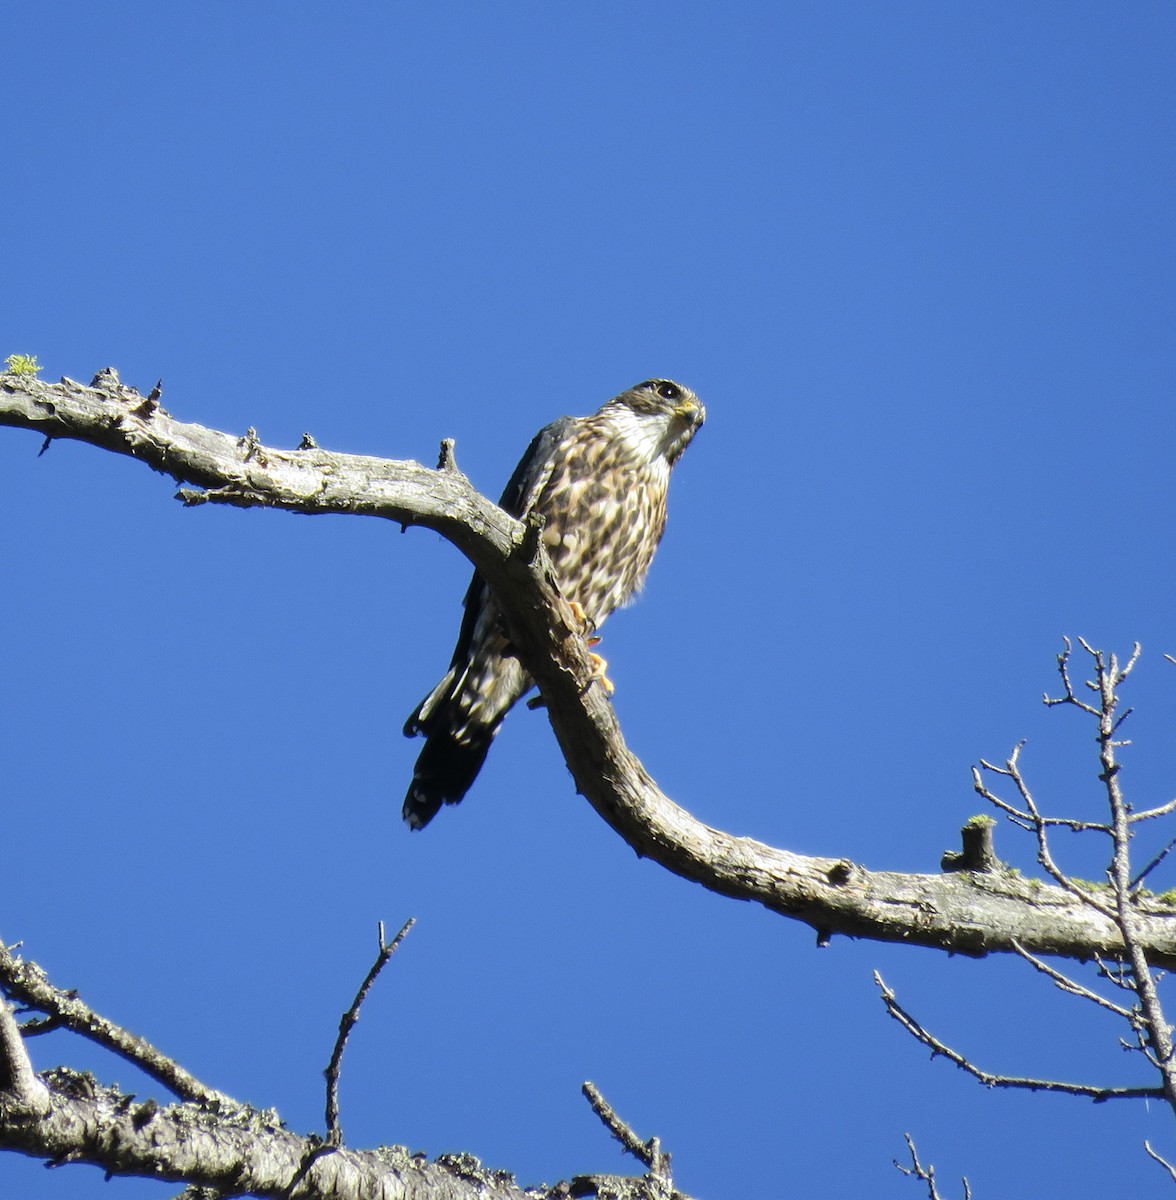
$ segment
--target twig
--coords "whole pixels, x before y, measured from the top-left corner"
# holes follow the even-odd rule
[[[1166,1092],[1161,1088],[1112,1088],[990,1073],[978,1068],[964,1056],[933,1036],[897,1002],[895,994],[884,982],[879,973],[875,971],[874,978],[890,1015],[920,1042],[930,1048],[933,1055],[941,1055],[989,1087],[1002,1087],[1040,1091],[1049,1091],[1088,1097],[1098,1103],[1111,1099],[1163,1098]]]
[[[671,1160],[670,1154],[662,1151],[659,1137],[654,1136],[644,1143],[632,1128],[616,1113],[593,1083],[585,1082],[582,1086],[582,1091],[593,1110],[626,1151],[638,1159],[647,1169],[645,1180],[649,1190],[650,1200],[690,1200],[673,1187]]]
[[[908,1168],[899,1163],[897,1159],[893,1160],[894,1166],[904,1175],[922,1180],[928,1184],[928,1200],[943,1200],[937,1189],[935,1178],[935,1167],[929,1163],[925,1168],[920,1162],[913,1138],[909,1132],[903,1134],[911,1157],[912,1165]],[[971,1193],[968,1179],[965,1175],[962,1179],[964,1200],[970,1200]]]
[[[1116,1004],[1058,971],[1039,958],[1028,951],[1014,940],[1013,945],[1014,950],[1037,970],[1051,979],[1060,990],[1085,999],[1107,1009],[1130,1023],[1134,1024],[1137,1018],[1137,1013]]]
[[[326,1106],[327,1145],[337,1147],[342,1145],[342,1133],[339,1120],[338,1089],[342,1057],[347,1040],[360,1015],[360,1010],[371,988],[386,964],[415,924],[415,918],[410,917],[390,943],[385,942],[383,921],[378,923],[379,950],[377,957],[360,987],[350,1007],[343,1015],[340,1021],[339,1030],[330,1061],[324,1073],[327,1081]]]
[[[1176,1168],[1167,1160],[1156,1152],[1146,1139],[1143,1144],[1147,1154],[1167,1171],[1172,1180],[1176,1183]]]
[[[1162,805],[1146,810],[1131,813],[1130,819],[1133,823],[1152,819],[1171,814],[1176,810],[1176,797]]]
[[[1003,768],[984,759],[979,760],[979,768],[972,767],[973,788],[983,798],[1008,815],[1011,822],[1028,831],[1033,832],[1037,822],[1046,827],[1062,827],[1074,832],[1101,832],[1109,835],[1111,831],[1109,824],[1064,817],[1048,817],[1038,813],[1034,816],[1035,806],[1024,812],[994,793],[984,784],[980,769],[1015,780],[1020,777],[1015,764],[1025,743],[1021,741]],[[1025,782],[1020,778],[1019,787]]]
[[[653,1166],[650,1148],[615,1111],[604,1098],[597,1087],[589,1080],[582,1085],[582,1092],[596,1114],[626,1151],[635,1157],[648,1168]]]
[[[1176,845],[1176,837],[1173,837],[1168,843],[1130,882],[1129,888],[1133,893],[1137,890],[1147,876],[1158,867]],[[1132,821],[1144,819],[1153,815],[1160,815],[1159,810],[1151,810],[1150,812],[1131,815],[1129,819]]]
[[[1047,830],[1051,825],[1064,825],[1077,831],[1087,830],[1112,833],[1110,825],[1043,817],[1019,767],[1019,755],[1026,742],[1022,741],[1014,748],[1003,769],[981,759],[983,769],[1010,778],[1026,806],[1023,812],[997,797],[983,783],[978,770],[973,768],[974,787],[976,791],[1007,813],[1011,814],[1022,827],[1034,832],[1038,846],[1038,861],[1057,884],[1085,904],[1113,921],[1115,914],[1114,906],[1105,903],[1089,891],[1080,887],[1059,868],[1052,855]],[[1084,709],[1091,707],[1076,701]]]
[[[81,1000],[76,993],[60,990],[51,984],[42,970],[34,963],[27,963],[13,954],[8,946],[0,941],[0,985],[9,996],[32,1009],[46,1013],[50,1020],[100,1045],[134,1064],[181,1099],[205,1104],[240,1108],[240,1103],[227,1095],[204,1084],[152,1044],[101,1016]]]

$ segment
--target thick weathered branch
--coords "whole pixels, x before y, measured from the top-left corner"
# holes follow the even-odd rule
[[[0,1146],[56,1163],[89,1163],[111,1175],[149,1177],[211,1189],[224,1196],[250,1195],[293,1200],[364,1200],[376,1196],[406,1200],[477,1200],[491,1195],[498,1200],[529,1200],[567,1194],[565,1189],[523,1189],[507,1173],[488,1170],[470,1156],[446,1155],[432,1163],[398,1145],[362,1152],[329,1147],[286,1130],[274,1114],[240,1108],[228,1114],[189,1103],[160,1108],[153,1102],[138,1103],[116,1090],[100,1087],[91,1076],[59,1069],[45,1074],[50,1100],[48,1113],[35,1121],[8,1120],[0,1107]]]
[[[304,438],[304,449],[280,450],[263,445],[252,430],[241,438],[177,421],[150,399],[122,386],[111,371],[87,387],[69,380],[53,385],[17,376],[0,376],[0,423],[34,430],[45,437],[78,439],[135,458],[193,488],[180,491],[185,502],[280,507],[304,513],[361,514],[434,529],[456,545],[482,574],[498,599],[518,654],[540,687],[555,732],[580,792],[637,853],[722,895],[756,902],[812,925],[823,940],[835,933],[929,946],[975,955],[1012,950],[1014,940],[1031,952],[1081,958],[1120,955],[1123,945],[1115,922],[1064,891],[1000,871],[958,871],[946,875],[875,872],[841,859],[806,857],[708,827],[665,797],[626,746],[604,689],[592,686],[592,669],[577,624],[556,590],[540,541],[476,491],[449,463],[435,472],[415,463],[329,453]],[[1136,900],[1135,927],[1151,962],[1176,967],[1176,916],[1170,906],[1142,897]]]

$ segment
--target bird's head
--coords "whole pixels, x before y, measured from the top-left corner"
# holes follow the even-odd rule
[[[608,402],[601,412],[611,416],[620,426],[622,436],[650,456],[660,455],[673,465],[705,420],[705,408],[695,393],[685,386],[667,379],[651,379],[629,388]]]

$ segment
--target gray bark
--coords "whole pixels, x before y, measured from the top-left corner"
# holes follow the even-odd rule
[[[1014,951],[1014,942],[1034,953],[1081,959],[1120,954],[1124,946],[1114,922],[1063,889],[996,869],[923,874],[873,871],[842,858],[804,856],[706,826],[663,794],[627,746],[603,688],[592,686],[593,672],[579,627],[555,585],[536,531],[509,517],[469,485],[446,445],[437,471],[413,462],[331,453],[309,442],[306,449],[284,450],[261,445],[252,429],[242,438],[178,420],[107,371],[87,387],[68,379],[53,385],[22,376],[0,375],[0,423],[30,429],[50,438],[74,438],[139,460],[179,481],[183,502],[277,507],[303,513],[356,514],[431,528],[456,545],[482,574],[498,599],[520,658],[540,688],[557,739],[580,793],[635,852],[721,895],[754,902],[811,925],[823,941],[835,934],[920,945],[971,955]],[[1156,966],[1176,967],[1176,909],[1154,897],[1139,897],[1136,914],[1141,945]]]

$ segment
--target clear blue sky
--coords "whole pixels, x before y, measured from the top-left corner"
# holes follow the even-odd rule
[[[432,461],[444,436],[475,483],[495,496],[535,429],[656,374],[697,389],[711,417],[675,475],[668,532],[644,597],[605,628],[618,709],[631,744],[670,794],[705,821],[799,851],[847,856],[874,868],[932,871],[977,804],[967,770],[1029,736],[1023,764],[1052,810],[1096,812],[1092,732],[1071,713],[1040,709],[1063,633],[1146,652],[1130,697],[1140,706],[1124,781],[1139,804],[1166,800],[1176,785],[1174,510],[1176,10],[1165,4],[489,4],[6,4],[2,13],[5,272],[0,351],[38,354],[48,375],[86,379],[108,363],[145,391],[160,375],[176,416],[292,446],[306,429],[328,448]],[[921,1051],[884,1015],[869,977],[875,967],[932,1028],[990,1069],[1119,1083],[1146,1076],[1116,1045],[1120,1031],[1012,961],[971,961],[841,939],[818,951],[811,930],[687,885],[633,856],[575,794],[542,713],[513,714],[468,801],[411,837],[398,817],[416,749],[398,729],[449,659],[468,568],[436,535],[365,521],[179,507],[168,480],[94,449],[0,430],[0,754],[6,799],[2,936],[217,1088],[279,1111],[295,1130],[321,1129],[322,1073],[340,1014],[373,955],[375,921],[420,923],[366,1007],[346,1059],[341,1103],[348,1142],[469,1151],[530,1181],[627,1167],[578,1094],[585,1078],[675,1153],[679,1186],[707,1200],[770,1194],[921,1197],[890,1165],[909,1129],[951,1193],[965,1171],[977,1197],[1157,1194],[1165,1184],[1140,1142],[1176,1151],[1171,1114],[1160,1108],[989,1092]],[[0,1196],[167,1198],[177,1189],[0,1158]],[[65,1061],[149,1094],[133,1070],[57,1034],[32,1047],[39,1068]],[[1057,852],[1078,874],[1097,874],[1098,860],[1070,838]],[[1001,828],[1002,855],[1034,870],[1025,838]]]

